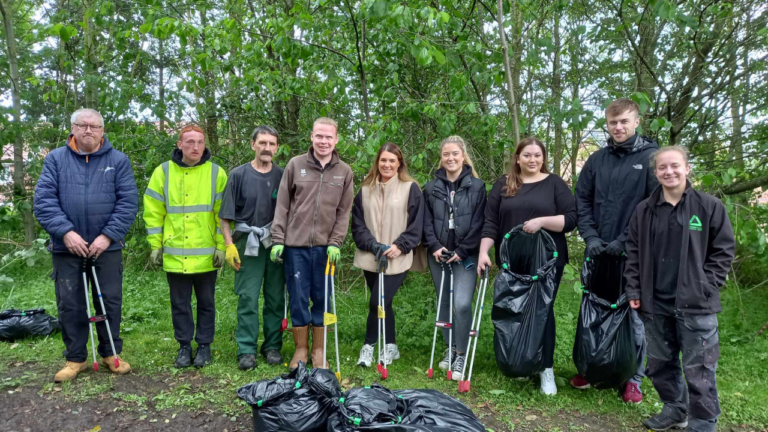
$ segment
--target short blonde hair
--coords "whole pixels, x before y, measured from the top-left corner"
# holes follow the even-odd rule
[[[320,117],[315,120],[313,124],[313,129],[315,125],[321,124],[333,126],[336,130],[337,136],[338,134],[338,126],[337,122],[333,119],[328,117]]]

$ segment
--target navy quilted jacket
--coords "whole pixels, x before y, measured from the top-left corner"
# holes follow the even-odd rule
[[[53,150],[46,156],[42,173],[37,184],[34,200],[34,210],[36,217],[51,239],[50,250],[55,253],[69,252],[63,242],[63,238],[66,233],[73,230],[81,236],[89,244],[101,234],[107,235],[112,241],[107,251],[118,250],[124,248],[124,238],[135,219],[138,209],[138,195],[131,164],[127,156],[112,147],[105,136],[103,145],[97,152],[86,155],[78,153],[67,145]]]

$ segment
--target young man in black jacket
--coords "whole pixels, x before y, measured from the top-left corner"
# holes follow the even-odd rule
[[[606,124],[610,137],[604,147],[590,156],[581,171],[576,186],[576,197],[579,233],[586,243],[586,255],[593,259],[603,253],[618,256],[624,254],[628,223],[637,204],[648,197],[659,184],[648,166],[650,155],[659,148],[656,142],[648,138],[637,135],[636,130],[640,122],[638,104],[628,99],[617,99],[606,108]],[[639,403],[643,400],[640,385],[645,373],[644,361],[645,355],[645,345],[643,325],[637,313],[633,311],[632,318],[637,347],[637,372],[624,387],[622,398],[625,403]],[[590,385],[583,376],[577,375],[569,381],[574,388],[589,389]],[[618,288],[609,292],[594,292],[609,301],[615,300],[620,294]]]
[[[716,372],[719,350],[717,313],[721,311],[718,289],[723,286],[735,255],[735,238],[725,207],[719,199],[693,189],[687,179],[690,168],[687,162],[687,150],[674,146],[661,149],[654,154],[651,165],[661,185],[650,197],[639,204],[631,219],[626,245],[627,261],[625,269],[626,291],[632,308],[640,311],[645,327],[648,350],[647,372],[664,405],[661,413],[644,422],[649,429],[659,431],[688,426],[689,431],[714,432],[720,411],[716,382]],[[681,371],[680,351],[683,355]]]

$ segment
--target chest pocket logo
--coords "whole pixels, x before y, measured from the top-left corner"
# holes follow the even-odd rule
[[[640,164],[636,164],[632,166],[634,167],[632,168],[639,170],[640,170],[644,167]]]
[[[702,231],[702,224],[698,216],[697,215],[693,215],[690,220],[689,223],[689,230],[694,231]]]

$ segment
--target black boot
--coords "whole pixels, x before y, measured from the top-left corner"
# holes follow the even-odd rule
[[[282,363],[283,361],[280,351],[276,350],[268,350],[263,354],[266,359],[267,363],[271,365],[278,365]]]
[[[206,366],[211,364],[211,357],[210,346],[207,344],[199,344],[195,357],[193,365],[198,368]]]
[[[647,428],[653,431],[659,431],[657,432],[666,431],[672,429],[680,429],[685,428],[689,425],[687,419],[677,420],[669,417],[663,414],[659,414],[645,421],[644,424]]]
[[[192,348],[191,345],[181,345],[178,351],[177,357],[174,364],[174,367],[179,368],[183,368],[190,367],[191,365]]]
[[[257,366],[255,355],[251,354],[245,354],[240,357],[239,362],[239,368],[242,370],[248,370],[253,369]]]

